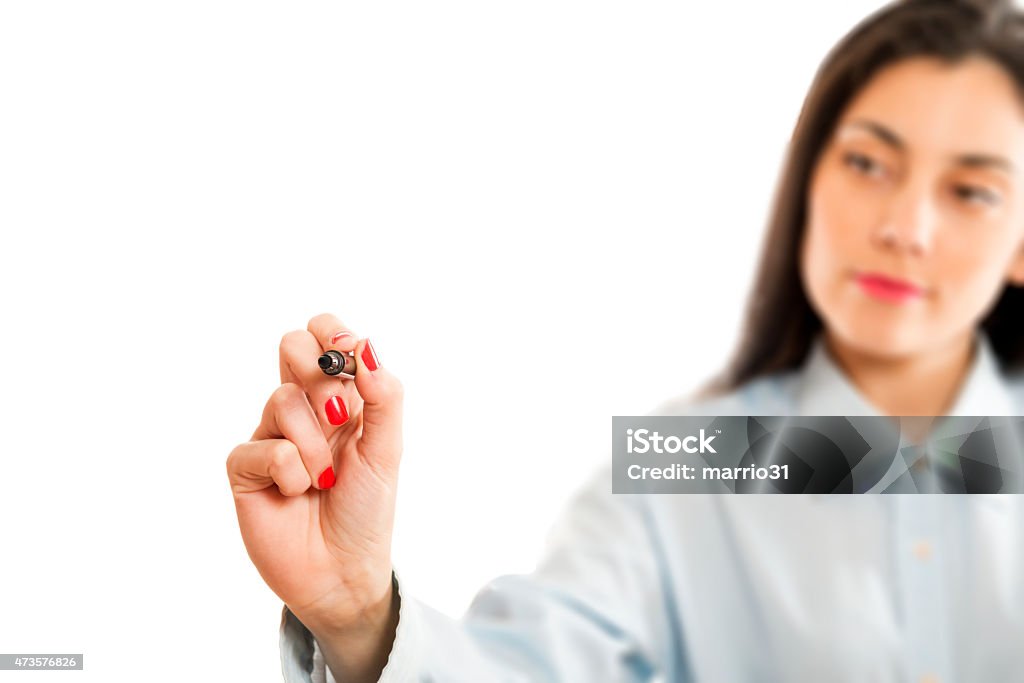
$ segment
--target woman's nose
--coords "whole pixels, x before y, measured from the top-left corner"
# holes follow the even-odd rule
[[[904,251],[914,255],[923,255],[930,250],[935,236],[938,218],[935,206],[927,190],[923,187],[905,186],[893,194],[873,235],[873,240],[879,247],[889,250]]]

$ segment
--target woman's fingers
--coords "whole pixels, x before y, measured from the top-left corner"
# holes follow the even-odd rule
[[[402,420],[404,389],[400,381],[384,367],[370,340],[364,339],[358,341],[354,350],[357,366],[355,384],[363,401],[362,433],[360,439],[360,450],[370,465],[385,465],[392,473],[396,469],[402,452]]]
[[[317,416],[325,435],[329,439],[338,428],[351,422],[361,409],[361,401],[355,387],[342,378],[325,375],[316,363],[323,351],[313,334],[306,330],[297,330],[284,335],[279,346],[281,378],[283,383],[295,383],[303,388]]]
[[[282,379],[294,382],[304,388],[328,436],[341,424],[355,424],[354,416],[362,411],[359,451],[371,466],[386,466],[391,473],[396,470],[402,450],[402,416],[403,388],[399,380],[386,369],[369,339],[360,339],[335,315],[324,313],[314,317],[308,322],[307,334],[300,331],[290,333],[282,339],[281,350]],[[317,358],[327,349],[354,354],[356,366],[355,381],[324,375],[316,363]]]
[[[298,330],[285,334],[280,345],[281,350],[280,371],[282,383],[291,382],[301,383],[297,375],[312,376],[305,372],[296,372],[296,370],[315,371],[316,378],[328,377],[320,371],[316,361],[326,350],[351,351],[357,339],[354,333],[335,316],[325,313],[311,318],[305,332]],[[305,355],[300,358],[296,353],[315,354],[311,360]],[[286,357],[284,351],[286,347],[295,352]]]
[[[251,441],[286,439],[295,445],[300,459],[311,481],[317,488],[326,489],[334,485],[333,453],[302,387],[292,383],[285,383],[276,389],[265,406],[261,422],[252,436]]]
[[[342,321],[332,314],[324,313],[311,318],[306,328],[315,338],[322,348],[321,353],[331,349],[344,352],[353,351],[358,338]]]
[[[312,484],[309,474],[294,443],[286,439],[267,439],[240,444],[230,454],[227,463],[228,476],[234,493],[238,494],[254,492],[276,485],[284,496],[295,496],[306,492]]]

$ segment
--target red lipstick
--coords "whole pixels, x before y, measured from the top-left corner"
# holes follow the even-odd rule
[[[887,301],[901,303],[924,296],[925,290],[911,282],[890,277],[877,273],[856,273],[855,279],[865,293],[873,297]]]

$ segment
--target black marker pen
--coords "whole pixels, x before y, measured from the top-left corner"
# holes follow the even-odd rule
[[[330,376],[337,376],[354,380],[357,366],[353,356],[344,354],[334,350],[329,350],[319,357],[318,364],[323,373]]]

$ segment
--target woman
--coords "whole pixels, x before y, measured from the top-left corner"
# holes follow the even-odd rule
[[[576,497],[534,575],[500,577],[480,592],[462,621],[451,620],[400,591],[389,554],[401,441],[402,389],[371,348],[335,318],[325,314],[281,341],[281,387],[272,395],[253,439],[232,451],[227,463],[243,539],[264,580],[286,604],[280,637],[286,681],[702,681],[1009,681],[1024,677],[1024,507],[1016,496],[839,496],[611,495],[607,471]],[[828,56],[814,82],[797,125],[777,196],[743,342],[729,371],[696,401],[685,397],[665,403],[660,413],[708,415],[1017,415],[1024,402],[1021,286],[1024,282],[1024,20],[1006,4],[910,0],[888,6],[854,29]],[[322,351],[355,352],[358,368],[354,383],[324,377],[314,364]]]

